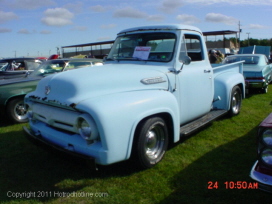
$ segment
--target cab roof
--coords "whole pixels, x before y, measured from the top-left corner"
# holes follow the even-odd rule
[[[123,30],[118,33],[118,35],[126,33],[141,31],[155,31],[164,30],[162,31],[169,30],[189,30],[196,31],[202,34],[201,30],[196,27],[188,25],[178,24],[171,24],[167,25],[158,25],[144,26],[131,28]]]

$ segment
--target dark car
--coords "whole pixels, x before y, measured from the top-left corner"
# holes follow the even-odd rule
[[[43,63],[36,69],[30,74],[20,78],[5,80],[0,80],[0,112],[4,113],[11,121],[19,123],[23,122],[27,122],[28,120],[26,115],[27,109],[24,104],[24,97],[28,92],[34,91],[39,81],[40,80],[47,75],[69,70],[85,67],[90,67],[96,65],[102,65],[102,60],[98,59],[85,58],[83,59],[74,59],[70,58],[68,59],[62,59],[48,60]]]
[[[6,59],[1,59],[0,62],[0,79],[10,79],[24,76],[27,73],[31,72],[37,68],[42,62],[43,61],[33,58],[10,58]]]
[[[250,177],[254,180],[258,182],[259,186],[258,184],[259,189],[272,193],[272,113],[259,125],[257,138],[258,144],[257,152],[258,154],[258,159],[253,166],[250,173]]]

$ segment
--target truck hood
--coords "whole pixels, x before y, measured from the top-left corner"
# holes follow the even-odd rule
[[[148,66],[128,64],[109,64],[107,65],[68,71],[46,77],[40,81],[35,91],[28,94],[27,97],[36,98],[45,101],[58,104],[58,105],[73,106],[84,100],[97,97],[104,95],[123,92],[127,92],[151,89],[168,90],[168,79],[166,74],[159,70],[157,66]],[[167,70],[164,66],[163,70]]]

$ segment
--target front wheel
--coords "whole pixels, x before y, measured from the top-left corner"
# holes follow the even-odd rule
[[[139,165],[145,169],[150,168],[157,164],[157,163],[161,161],[167,149],[168,145],[168,130],[165,122],[162,118],[158,117],[154,117],[145,120],[140,123],[137,129],[135,136],[133,153],[135,158]]]
[[[27,114],[27,107],[24,103],[24,98],[22,97],[13,99],[8,103],[6,113],[8,117],[12,122],[19,123],[23,123],[28,121]]]
[[[236,87],[233,87],[230,100],[230,107],[229,114],[230,116],[234,116],[239,114],[241,108],[242,98],[242,94],[241,90],[239,86],[234,86]]]

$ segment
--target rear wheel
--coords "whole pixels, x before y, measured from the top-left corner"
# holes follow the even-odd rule
[[[239,86],[234,86],[236,87],[233,87],[231,95],[230,107],[229,114],[230,116],[234,116],[239,114],[241,108],[242,98],[242,94],[241,90]]]
[[[157,163],[161,161],[167,149],[168,145],[168,132],[167,127],[165,122],[162,118],[158,117],[154,117],[145,120],[139,124],[135,135],[133,155],[138,163],[142,168],[150,168],[157,164]]]
[[[25,105],[23,96],[19,98],[17,98],[10,100],[7,106],[7,111],[6,113],[8,117],[12,122],[19,123],[23,123],[28,121],[27,114],[27,105]]]
[[[268,91],[268,86],[267,86],[261,89],[262,94],[263,93],[267,93]]]

